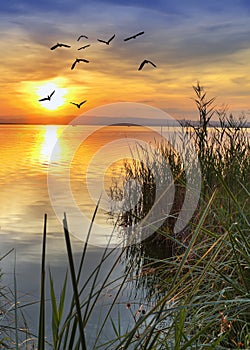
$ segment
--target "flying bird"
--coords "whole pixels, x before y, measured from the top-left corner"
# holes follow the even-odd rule
[[[52,93],[45,98],[39,99],[39,102],[48,100],[49,101],[50,101],[52,96],[55,92],[55,89]]]
[[[89,62],[89,61],[85,59],[80,59],[76,58],[76,59],[73,63],[71,67],[71,71],[72,70],[74,69],[76,64],[80,62],[90,63]]]
[[[82,102],[78,104],[79,103],[69,102],[74,105],[78,108],[80,109],[81,105],[87,102],[87,100],[86,100],[82,101]]]
[[[108,41],[100,40],[102,39],[97,39],[98,41],[106,44],[109,45],[112,40],[114,39],[115,35],[115,33]]]
[[[124,41],[128,41],[129,40],[134,39],[139,36],[144,34],[144,31],[142,31],[132,36],[125,38]]]
[[[51,47],[50,49],[53,50],[59,47],[64,47],[69,48],[72,46],[65,44],[61,43],[57,43],[57,44]]]
[[[79,50],[84,49],[90,46],[90,44],[83,46],[77,49]]]
[[[144,59],[146,60],[142,61],[138,69],[139,70],[143,70],[141,69],[145,66],[144,65],[149,63],[156,68],[156,65],[151,61]]]
[[[78,42],[81,38],[85,38],[87,39],[89,38],[85,35],[80,35],[77,40]]]

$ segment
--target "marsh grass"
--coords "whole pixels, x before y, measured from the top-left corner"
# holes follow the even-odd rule
[[[15,304],[12,291],[7,287],[2,285],[1,281],[3,273],[0,269],[0,337],[0,348],[5,346],[8,341],[14,337],[13,330],[15,330],[15,326],[13,326],[13,318],[11,314],[11,309],[12,311],[14,307],[15,309]],[[0,262],[1,261],[14,251],[14,249],[12,249],[9,251],[0,258]]]
[[[222,208],[221,213],[227,212],[230,217],[234,217],[235,209],[235,204],[225,191],[225,186],[222,186],[218,176],[223,176],[224,183],[233,194],[238,197],[245,208],[249,205],[249,190],[244,192],[244,187],[249,189],[250,169],[250,140],[244,117],[235,118],[224,109],[220,110],[215,109],[214,98],[208,99],[205,90],[198,83],[194,88],[195,96],[194,100],[198,109],[199,121],[198,125],[193,125],[189,122],[183,123],[177,139],[181,139],[181,147],[175,141],[176,132],[170,145],[165,139],[161,142],[155,142],[154,147],[150,145],[146,148],[140,145],[140,161],[136,160],[124,163],[125,172],[122,186],[114,182],[110,192],[111,197],[120,200],[125,196],[128,201],[135,196],[136,189],[132,187],[126,188],[126,194],[124,191],[125,185],[131,178],[140,184],[141,192],[140,198],[135,205],[131,205],[128,211],[125,206],[117,216],[121,227],[133,226],[144,218],[150,210],[155,200],[156,184],[163,183],[173,183],[175,194],[171,210],[160,230],[150,237],[150,241],[162,244],[165,242],[167,250],[171,248],[174,255],[176,251],[175,237],[179,242],[181,237],[184,244],[192,235],[192,225],[197,223],[199,212],[202,212],[214,190],[218,188],[215,205],[216,213],[211,210],[208,220],[212,225],[216,225],[216,221],[218,217],[217,225],[224,227],[223,220],[218,209]],[[197,154],[202,178],[202,185],[199,204],[189,224],[179,233],[180,237],[176,237],[173,230],[182,207],[187,187],[187,178],[191,176],[183,164],[183,157],[189,162],[189,169],[195,168],[197,165],[188,150],[191,142]],[[210,127],[211,117],[217,115],[218,122],[216,127]],[[170,176],[168,169],[172,170]],[[223,217],[227,220],[227,215]]]
[[[134,328],[122,342],[123,348],[128,348],[131,343],[136,347],[143,349],[201,349],[205,348],[218,349],[248,349],[250,344],[249,332],[250,322],[250,293],[249,224],[244,211],[239,202],[228,188],[228,195],[237,207],[238,218],[241,223],[235,223],[228,218],[228,222],[223,233],[217,231],[217,227],[206,229],[206,222],[216,201],[218,190],[214,191],[197,224],[194,228],[192,237],[183,253],[175,256],[159,260],[148,257],[146,266],[149,272],[154,268],[154,274],[158,274],[157,289],[155,279],[152,287],[155,291],[155,295],[151,294],[150,299],[155,297],[156,303],[141,319],[137,321]],[[223,179],[219,178],[222,187],[227,187]],[[138,275],[134,277],[139,284],[138,280],[146,276]],[[146,322],[147,326],[141,331],[140,327]]]
[[[30,349],[28,344],[34,344],[37,335],[32,334],[29,330],[29,328],[25,318],[25,314],[23,311],[23,306],[19,300],[18,289],[18,284],[16,270],[16,252],[14,248],[13,248],[4,255],[5,256],[0,257],[0,261],[14,255],[13,283],[13,288],[1,284],[1,279],[4,273],[0,273],[0,349],[17,349],[21,348],[26,349]]]
[[[171,338],[166,337],[163,348],[201,348],[205,345],[218,348],[249,348],[249,342],[249,271],[250,199],[249,194],[250,182],[250,142],[245,120],[242,116],[237,120],[225,110],[215,110],[214,99],[208,99],[204,90],[198,83],[194,88],[195,100],[199,114],[199,126],[185,123],[182,127],[195,145],[202,171],[202,187],[200,201],[196,211],[185,230],[176,236],[172,231],[182,205],[186,187],[182,161],[172,148],[164,143],[156,144],[157,151],[170,166],[176,191],[173,206],[168,218],[157,232],[145,241],[127,248],[126,260],[136,260],[138,268],[134,271],[132,277],[137,288],[140,286],[149,290],[148,298],[159,297],[159,305],[163,304],[162,294],[174,299],[180,297],[182,306],[179,310],[181,314],[168,312],[172,318],[181,317],[181,330],[172,329],[179,323],[174,321],[168,329]],[[149,148],[144,150],[147,156],[135,164],[125,163],[126,173],[124,179],[124,183],[131,177],[141,183],[142,193],[137,206],[129,211],[122,211],[119,215],[120,225],[125,227],[139,222],[150,208],[150,201],[154,201],[154,180],[151,176],[153,166],[158,168],[154,172],[162,174],[163,164],[155,161],[154,152]],[[210,128],[210,121],[213,115],[217,115],[219,122],[217,127]],[[122,189],[115,189],[116,183],[111,191],[122,197]],[[173,288],[173,294],[167,294],[170,284]],[[148,151],[154,156],[149,158]],[[172,347],[166,346],[171,343],[172,338]]]

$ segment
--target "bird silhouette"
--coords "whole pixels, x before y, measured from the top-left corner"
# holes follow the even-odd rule
[[[138,69],[139,70],[143,70],[141,69],[145,66],[144,65],[149,63],[156,68],[156,65],[151,61],[144,59],[146,60],[142,61]]]
[[[76,58],[76,59],[73,63],[71,67],[71,71],[72,70],[74,69],[76,64],[80,62],[90,63],[89,62],[89,61],[85,59],[80,59]]]
[[[86,100],[82,101],[82,102],[78,104],[79,103],[69,102],[74,105],[78,108],[80,109],[81,105],[87,102],[87,100]]]
[[[105,41],[101,39],[97,39],[98,41],[106,44],[109,45],[112,40],[114,39],[115,35],[115,34],[107,41]]]
[[[132,36],[125,38],[124,41],[128,41],[129,40],[134,39],[139,36],[144,34],[144,31],[142,31]]]
[[[80,35],[77,40],[78,42],[81,38],[85,38],[87,39],[89,38],[85,35]]]
[[[72,46],[65,44],[61,43],[57,43],[57,44],[51,47],[50,49],[53,50],[59,47],[64,47],[69,48]]]
[[[39,102],[48,100],[49,101],[50,101],[52,96],[55,92],[55,89],[52,93],[45,98],[39,99]]]
[[[84,49],[90,46],[90,44],[83,46],[77,49],[79,50]]]

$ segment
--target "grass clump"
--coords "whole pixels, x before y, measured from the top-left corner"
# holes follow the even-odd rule
[[[198,83],[194,87],[195,99],[199,117],[199,123],[183,122],[180,131],[175,131],[171,145],[166,140],[155,142],[154,148],[150,145],[146,148],[138,145],[137,157],[142,160],[125,161],[124,166],[124,176],[123,181],[124,185],[132,179],[140,185],[141,192],[137,203],[133,206],[133,198],[137,198],[136,194],[137,188],[130,186],[120,186],[114,183],[110,191],[112,198],[120,200],[125,197],[130,204],[130,209],[126,211],[126,205],[117,216],[121,227],[131,227],[142,220],[152,208],[156,195],[156,184],[171,184],[175,192],[170,211],[161,227],[161,233],[152,235],[150,239],[161,243],[165,242],[166,247],[170,247],[175,255],[175,239],[182,240],[184,244],[192,235],[193,225],[197,224],[200,216],[215,189],[218,189],[214,205],[216,213],[211,209],[208,219],[208,225],[210,224],[224,227],[223,221],[227,221],[223,213],[227,211],[227,215],[237,221],[238,213],[234,203],[228,194],[227,188],[236,197],[245,209],[249,207],[250,169],[250,148],[249,135],[246,125],[246,121],[242,116],[237,120],[232,114],[228,114],[226,109],[217,110],[214,104],[215,98],[208,99],[203,87]],[[197,173],[201,170],[201,187],[200,198],[197,208],[188,224],[179,233],[177,238],[174,229],[183,205],[187,188],[187,179],[193,176],[189,169],[194,169]],[[193,158],[189,150],[192,143],[199,162]],[[211,118],[216,115],[218,119],[215,126],[211,127]],[[221,176],[226,186],[221,186]],[[181,139],[181,145],[175,141]],[[164,205],[158,209],[164,211]],[[194,176],[193,183],[198,178]],[[187,161],[188,167],[184,166]],[[249,211],[245,215],[250,215]]]
[[[4,274],[0,270],[0,349],[31,349],[30,344],[34,344],[36,336],[33,335],[29,330],[28,325],[24,316],[23,310],[20,302],[18,296],[18,292],[16,270],[16,253],[14,247],[0,258],[0,262],[8,256],[14,253],[14,263],[13,280],[14,288],[1,284],[1,280]]]
[[[167,144],[156,144],[157,151],[171,169],[175,191],[173,205],[169,217],[153,235],[144,241],[127,248],[127,258],[138,262],[138,268],[132,276],[137,286],[148,287],[148,298],[159,297],[159,308],[167,301],[168,309],[167,313],[172,322],[164,331],[163,339],[154,330],[156,342],[151,346],[147,342],[146,348],[159,349],[192,348],[197,349],[208,347],[219,349],[236,348],[249,348],[250,295],[249,276],[250,268],[249,264],[250,206],[250,149],[249,136],[245,120],[242,116],[238,120],[224,110],[216,110],[213,99],[208,99],[205,90],[198,84],[194,87],[195,101],[199,115],[199,123],[184,123],[182,127],[189,139],[194,143],[200,164],[202,181],[200,201],[188,225],[177,236],[173,230],[182,206],[186,185],[186,177],[181,157]],[[118,218],[122,227],[132,225],[140,221],[150,209],[144,203],[154,202],[154,179],[150,176],[152,167],[158,166],[156,173],[162,174],[163,163],[155,161],[154,153],[149,148],[145,150],[146,157],[136,164],[126,162],[124,183],[131,177],[141,184],[142,191],[140,200],[134,208],[129,211],[124,210]],[[217,114],[218,123],[211,128],[211,118]],[[122,196],[122,190],[113,188],[112,193]],[[175,307],[169,307],[169,300],[174,300]],[[149,186],[152,191],[146,191]]]

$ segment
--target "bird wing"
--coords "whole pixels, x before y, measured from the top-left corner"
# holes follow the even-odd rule
[[[144,31],[142,31],[140,32],[133,36],[136,37],[137,37],[144,34]]]
[[[133,36],[132,36],[125,38],[124,41],[127,41],[133,38]]]
[[[103,40],[99,39],[97,39],[98,41],[103,43],[107,44],[107,42]]]
[[[38,100],[39,102],[47,100],[49,100],[47,96],[46,98],[43,98]]]
[[[50,99],[55,92],[55,90],[49,95]]]
[[[75,66],[78,61],[76,60],[75,60],[71,67],[71,70],[73,70]]]
[[[90,62],[86,59],[80,59],[78,60],[86,63],[88,63]]]
[[[143,67],[147,62],[145,59],[144,61],[142,61],[138,69],[139,70],[141,70]]]
[[[89,38],[85,35],[80,35],[77,40],[78,42],[81,38],[85,37],[84,38],[88,39]]]
[[[115,37],[115,33],[108,41],[107,43],[109,44],[114,38]]]
[[[155,67],[156,69],[156,65],[151,61],[148,61],[148,63],[149,63]]]
[[[73,102],[69,102],[72,104],[78,106],[78,104]]]
[[[82,101],[80,104],[79,102],[79,106],[80,106],[88,101],[86,100]]]
[[[72,46],[65,44],[61,44],[59,45],[65,47],[70,48]]]
[[[144,31],[143,31],[141,32],[140,32],[132,36],[125,38],[124,41],[128,41],[129,40],[134,39],[138,36],[144,34]]]
[[[84,49],[90,46],[90,44],[86,45],[82,47],[78,48],[78,50]]]
[[[49,49],[53,50],[55,49],[60,45],[56,44]]]

